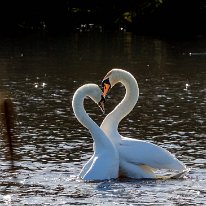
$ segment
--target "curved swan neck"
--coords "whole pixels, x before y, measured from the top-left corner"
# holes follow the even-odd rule
[[[75,115],[79,122],[85,127],[90,130],[94,128],[92,127],[95,127],[95,122],[93,122],[93,121],[86,112],[84,108],[84,99],[85,99],[87,95],[85,93],[86,89],[82,89],[81,91],[77,91],[74,96],[72,101],[72,105],[74,112]]]
[[[89,116],[86,112],[84,106],[84,100],[87,96],[91,98],[92,98],[92,90],[97,89],[97,86],[94,87],[90,85],[91,86],[83,86],[78,89],[75,93],[73,97],[72,104],[73,110],[76,117],[81,124],[89,130],[95,143],[95,147],[97,148],[98,147],[100,148],[107,144],[107,146],[112,143],[110,141],[105,134],[99,127]]]
[[[120,69],[114,69],[112,70],[113,74],[111,82],[112,80],[113,82],[113,86],[119,82],[123,84],[126,90],[126,93],[123,99],[115,108],[112,112],[107,115],[103,122],[101,126],[105,132],[105,130],[106,127],[112,127],[113,131],[118,129],[118,125],[121,120],[127,115],[131,112],[138,100],[139,94],[139,88],[136,80],[130,73]],[[108,126],[109,123],[112,126]]]

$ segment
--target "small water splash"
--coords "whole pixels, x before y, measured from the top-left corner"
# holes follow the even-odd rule
[[[10,194],[3,196],[3,200],[6,206],[11,206],[12,204],[12,195],[8,195]]]
[[[185,85],[184,90],[187,91],[188,91],[191,85],[189,83],[185,83]]]
[[[113,189],[112,188],[111,182],[105,181],[107,182],[103,182],[97,185],[96,188],[97,190],[101,190],[105,191]]]

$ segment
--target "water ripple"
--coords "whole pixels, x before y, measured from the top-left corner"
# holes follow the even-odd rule
[[[1,88],[9,91],[16,106],[18,122],[15,137],[15,146],[13,158],[9,153],[6,140],[0,137],[0,205],[36,205],[40,206],[51,205],[178,205],[204,205],[206,192],[205,188],[206,182],[205,178],[206,174],[206,145],[205,141],[206,121],[206,86],[205,59],[192,59],[188,56],[177,56],[182,48],[176,43],[138,37],[129,33],[123,34],[106,34],[106,39],[99,33],[94,39],[90,37],[96,34],[83,35],[75,34],[62,39],[50,38],[41,42],[33,42],[24,37],[19,43],[14,39],[2,43],[0,55],[1,77]],[[140,96],[137,104],[133,111],[120,123],[119,130],[123,136],[149,141],[166,148],[174,154],[190,168],[190,172],[182,179],[176,180],[155,181],[124,179],[90,183],[79,180],[78,175],[83,166],[93,154],[93,142],[89,133],[76,119],[73,113],[71,102],[74,91],[81,85],[88,82],[100,83],[101,79],[107,71],[107,65],[125,66],[136,76],[140,90]],[[109,94],[106,104],[106,113],[112,110],[122,99],[125,91],[123,86],[116,85]],[[87,99],[84,104],[89,114],[99,125],[105,116],[101,114],[98,107]],[[17,58],[20,47],[24,50],[24,58]],[[187,47],[190,43],[182,41],[181,46]],[[110,38],[109,49],[105,48]]]

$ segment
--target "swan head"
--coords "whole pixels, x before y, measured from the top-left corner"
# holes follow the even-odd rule
[[[118,83],[121,78],[122,73],[126,72],[125,71],[121,69],[113,69],[109,71],[103,79],[102,81],[102,85],[101,83],[103,90],[103,95],[105,98],[107,94],[113,86],[117,83]]]
[[[105,113],[105,106],[104,108],[105,103],[105,99],[103,95],[101,90],[98,85],[94,84],[87,84],[82,87],[88,88],[86,89],[87,91],[87,96],[89,96],[97,105],[98,103],[98,105],[103,113]]]
[[[104,109],[105,99],[103,95],[102,91],[98,85],[90,83],[88,83],[78,88],[74,94],[72,102],[72,106],[75,107],[77,107],[74,105],[81,105],[80,102],[83,102],[86,97],[88,97],[92,99],[100,108],[103,113],[105,113],[105,107]]]

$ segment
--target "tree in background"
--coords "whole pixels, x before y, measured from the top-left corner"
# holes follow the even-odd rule
[[[163,34],[194,33],[205,33],[206,9],[206,2],[203,0],[193,0],[189,1],[183,0],[114,0],[107,1],[103,0],[55,0],[51,1],[47,0],[8,0],[0,3],[0,21],[1,31],[5,30],[14,31],[21,29],[24,30],[43,30],[55,32],[69,31],[74,30],[82,24],[99,25],[105,30],[121,30],[132,31],[140,33],[155,34]]]

